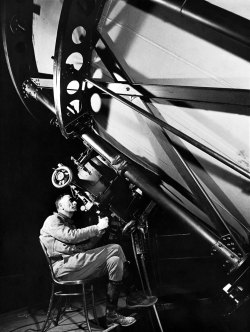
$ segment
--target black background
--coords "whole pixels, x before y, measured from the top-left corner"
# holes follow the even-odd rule
[[[54,201],[59,192],[52,186],[51,177],[53,169],[59,162],[63,162],[74,154],[75,142],[66,140],[61,134],[58,128],[54,127],[49,124],[50,115],[47,123],[40,123],[34,120],[23,104],[17,93],[10,77],[1,41],[0,46],[0,103],[1,107],[0,114],[0,154],[1,158],[0,167],[1,180],[0,188],[1,192],[0,199],[0,218],[1,222],[0,243],[0,312],[5,312],[14,309],[27,306],[31,308],[36,304],[46,299],[49,285],[47,278],[47,267],[38,241],[39,231],[46,217],[55,210]]]

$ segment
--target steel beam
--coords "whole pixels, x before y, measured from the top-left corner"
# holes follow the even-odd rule
[[[26,95],[33,98],[38,101],[45,106],[55,115],[56,115],[56,111],[53,102],[52,102],[45,96],[40,88],[30,80],[28,80],[23,83],[23,89]]]
[[[159,186],[152,181],[144,169],[131,160],[120,154],[118,151],[102,138],[93,132],[82,134],[81,138],[86,145],[91,147],[106,160],[107,160],[112,168],[121,175],[125,177],[139,188],[153,200],[167,211],[171,213],[187,224],[206,241],[212,245],[214,252],[216,252],[225,259],[231,272],[235,270],[245,261],[246,257],[241,258],[234,253],[222,243],[220,242],[218,237],[202,224],[200,220],[196,216],[192,214],[181,205],[175,201]]]
[[[192,138],[186,134],[151,114],[126,99],[106,88],[102,85],[91,79],[86,79],[86,81],[91,83],[100,90],[104,92],[118,100],[129,107],[157,124],[163,128],[164,128],[201,150],[208,154],[242,175],[250,180],[250,173],[246,170],[227,158],[203,144]]]
[[[163,84],[139,84],[117,83],[106,83],[107,88],[116,93],[122,95],[126,95],[134,97],[146,97],[152,99],[161,99],[177,101],[190,101],[206,103],[229,105],[242,106],[246,106],[249,110],[250,102],[250,91],[246,89],[237,89],[205,87],[193,86],[171,85]],[[250,114],[250,110],[248,113]]]
[[[190,18],[215,30],[249,47],[250,45],[250,21],[242,17],[224,9],[203,0],[150,0],[150,2],[154,2],[160,4],[177,12],[184,17]]]

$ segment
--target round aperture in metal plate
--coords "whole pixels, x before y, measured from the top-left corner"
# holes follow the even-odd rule
[[[67,93],[71,95],[76,93],[79,89],[80,87],[80,83],[76,80],[72,80],[67,86]]]
[[[79,71],[82,67],[83,63],[83,58],[82,54],[78,52],[73,52],[75,53],[70,54],[66,61],[66,64],[71,65],[73,66],[75,70]]]
[[[98,113],[100,111],[102,103],[100,95],[98,93],[94,93],[91,97],[90,101],[92,110],[96,113]]]
[[[76,44],[81,44],[84,40],[86,36],[86,31],[84,27],[80,26],[76,27],[73,31],[72,36],[72,41]]]

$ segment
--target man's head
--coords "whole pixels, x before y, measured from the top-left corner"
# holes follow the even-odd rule
[[[77,212],[77,204],[75,200],[68,194],[63,194],[58,197],[55,203],[56,205],[57,211],[69,217],[71,217],[76,210]]]

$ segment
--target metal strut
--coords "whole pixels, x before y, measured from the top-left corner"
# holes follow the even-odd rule
[[[56,115],[56,113],[54,105],[43,93],[41,88],[40,88],[34,83],[30,80],[26,80],[23,84],[23,89],[26,96],[29,96],[33,98],[41,103],[49,109],[52,113]]]
[[[245,261],[246,256],[241,258],[223,244],[215,234],[204,225],[201,222],[196,216],[192,214],[181,205],[175,201],[165,192],[150,179],[144,169],[131,160],[125,159],[125,157],[118,153],[118,151],[102,138],[93,132],[83,134],[81,137],[86,145],[92,146],[94,150],[108,161],[113,169],[128,179],[148,195],[151,199],[155,201],[167,211],[173,214],[182,220],[211,245],[222,258],[226,261],[231,272],[237,269]]]
[[[213,157],[229,167],[242,175],[250,180],[250,173],[229,159],[227,158],[203,144],[192,138],[186,134],[172,126],[168,124],[164,121],[160,119],[149,113],[140,107],[131,102],[115,93],[101,85],[101,84],[97,83],[93,80],[88,78],[86,81],[89,82],[102,91],[113,97],[127,106],[149,119],[163,128],[168,130],[179,137]]]
[[[229,11],[212,4],[206,1],[200,0],[148,0],[161,5],[178,13],[184,17],[190,18],[195,21],[205,25],[247,46],[250,46],[250,21],[240,16]]]
[[[146,294],[145,287],[142,277],[142,274],[143,273],[149,295],[152,295],[152,291],[150,285],[148,276],[145,264],[145,260],[144,253],[138,252],[137,250],[135,241],[134,236],[134,232],[132,232],[131,235],[131,239],[134,256],[138,271],[141,283],[143,290],[144,294],[145,292]],[[155,304],[154,303],[153,308],[158,325],[161,332],[164,332],[158,313],[157,309]],[[141,270],[139,264],[138,257],[136,256],[140,255],[140,259],[142,267],[142,272],[141,274]],[[152,320],[151,323],[153,324]]]

